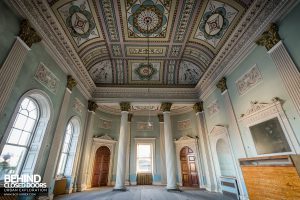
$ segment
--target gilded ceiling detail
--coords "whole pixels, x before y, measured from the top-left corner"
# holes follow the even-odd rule
[[[235,28],[251,4],[252,0],[174,0],[48,0],[50,6],[58,21],[65,32],[96,86],[118,86],[122,85],[130,87],[140,86],[145,87],[149,86],[158,87],[194,87],[208,68],[230,34]],[[147,43],[148,39],[150,43],[149,48]],[[147,59],[148,55],[150,59],[149,64]]]

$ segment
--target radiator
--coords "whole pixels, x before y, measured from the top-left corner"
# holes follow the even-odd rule
[[[238,200],[239,198],[239,192],[237,182],[235,177],[221,177],[221,187],[223,195],[229,197],[229,198]]]
[[[150,173],[138,173],[137,176],[137,185],[152,185],[152,174]]]

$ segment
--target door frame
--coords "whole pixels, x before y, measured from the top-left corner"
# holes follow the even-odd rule
[[[189,136],[182,136],[182,137],[175,141],[176,149],[177,167],[178,179],[178,183],[181,187],[183,185],[182,181],[182,177],[181,173],[182,171],[181,167],[180,152],[183,147],[188,147],[193,150],[195,157],[195,161],[198,177],[199,187],[201,188],[205,188],[204,182],[202,180],[203,175],[201,166],[199,158],[199,153],[197,145],[197,139]]]
[[[96,152],[101,146],[105,146],[109,148],[110,152],[109,171],[108,177],[108,181],[107,186],[110,186],[112,183],[112,170],[114,153],[115,145],[117,141],[113,140],[110,136],[106,135],[96,138],[93,138],[93,140],[91,154],[88,168],[87,181],[87,188],[91,188],[92,182],[92,178],[94,171],[94,164],[96,153]]]

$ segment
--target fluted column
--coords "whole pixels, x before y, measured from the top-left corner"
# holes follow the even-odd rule
[[[277,69],[287,91],[292,101],[295,106],[298,113],[300,116],[300,75],[299,71],[288,52],[280,38],[278,32],[278,28],[276,24],[271,24],[268,30],[262,34],[262,36],[255,42],[259,45],[262,45],[266,47],[268,51],[268,53],[271,57],[274,62]]]
[[[87,118],[85,126],[84,135],[84,139],[83,152],[81,158],[80,169],[79,171],[77,183],[77,187],[78,191],[82,191],[86,189],[87,185],[87,182],[88,174],[93,172],[89,172],[88,169],[91,151],[93,136],[93,127],[95,115],[96,109],[97,111],[98,106],[95,102],[91,101],[88,101],[88,111]]]
[[[67,84],[59,116],[58,115],[58,120],[56,128],[54,134],[54,136],[51,147],[50,152],[47,163],[44,175],[44,182],[45,182],[50,186],[49,189],[49,196],[52,196],[56,172],[59,156],[61,150],[62,144],[64,138],[64,134],[66,126],[67,121],[66,116],[66,114],[68,110],[68,106],[70,101],[70,97],[72,92],[72,88],[76,86],[76,82],[71,76],[67,76]]]
[[[203,102],[197,102],[193,107],[193,108],[196,113],[199,140],[200,144],[201,154],[203,162],[204,168],[204,173],[206,178],[205,187],[208,191],[216,191],[217,189],[216,185],[216,180],[214,168],[212,160],[212,156],[208,140],[207,128],[206,127],[205,116],[203,108]]]
[[[31,27],[27,20],[23,20],[21,23],[19,35],[16,40],[11,49],[4,63],[0,68],[0,115],[3,111],[8,99],[10,96],[13,87],[16,81],[20,71],[22,67],[28,52],[33,43],[41,41],[41,39]]]
[[[165,184],[167,183],[166,172],[166,163],[165,148],[165,144],[164,127],[164,118],[163,114],[158,114],[158,117],[160,125],[160,151],[161,165],[160,169],[161,175],[161,184]]]
[[[234,165],[237,166],[237,177],[239,181],[238,182],[240,188],[241,196],[242,199],[247,199],[248,197],[244,181],[239,163],[238,159],[247,157],[243,142],[241,137],[241,133],[239,128],[238,125],[236,116],[234,112],[233,106],[227,88],[226,79],[224,76],[216,85],[220,90],[224,99],[225,109],[226,114],[227,114],[229,126],[230,127],[229,136],[231,142],[234,146],[235,151],[233,153],[235,157],[234,161],[235,161]]]
[[[130,108],[130,103],[126,102],[122,102],[121,104],[120,102],[121,112],[121,120],[120,131],[118,149],[117,169],[116,174],[116,182],[115,184],[114,191],[126,191],[125,184],[126,164],[127,147],[128,131],[128,115]]]
[[[128,131],[127,144],[127,151],[128,153],[126,155],[126,168],[125,183],[126,185],[130,185],[130,152],[131,130],[131,122],[133,114],[129,113],[128,116],[128,129],[127,133]]]
[[[167,181],[167,190],[170,191],[174,190],[178,190],[177,184],[176,181],[176,168],[175,155],[176,153],[174,148],[174,144],[172,132],[171,122],[170,111],[172,104],[173,103],[162,103],[161,108],[163,112],[164,120],[164,127],[165,143],[165,147],[166,161]]]

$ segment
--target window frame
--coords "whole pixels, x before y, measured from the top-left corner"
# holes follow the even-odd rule
[[[11,126],[8,127],[7,130],[8,133],[6,138],[4,139],[3,146],[1,143],[1,148],[0,155],[2,154],[3,150],[5,147],[7,145],[24,148],[25,149],[23,153],[20,158],[21,159],[20,164],[16,166],[15,173],[11,174],[19,175],[21,174],[24,167],[26,158],[27,158],[30,147],[32,143],[32,141],[36,133],[36,129],[38,124],[40,120],[41,113],[41,109],[39,103],[33,98],[29,96],[25,96],[27,97],[22,98],[16,107],[16,110],[14,114],[10,120]],[[25,131],[24,129],[27,123],[27,122],[24,125],[23,129],[16,128],[15,125],[19,116],[22,115],[26,117],[26,122],[28,118],[33,119],[32,117],[26,116],[20,112],[20,111],[22,104],[22,103],[27,99],[32,102],[35,106],[35,107],[37,114],[36,118],[34,122],[34,126],[32,128],[31,132]],[[21,145],[17,143],[10,143],[9,140],[13,129],[15,129],[21,131],[21,135],[19,139],[21,138],[24,131],[31,134],[30,135],[26,145]],[[29,103],[28,101],[27,107],[26,110],[28,107]]]
[[[141,173],[152,173],[153,177],[156,173],[156,151],[155,146],[156,138],[134,138],[135,142],[135,151],[134,170],[136,174]],[[139,144],[150,144],[152,148],[152,152],[151,150],[152,156],[152,172],[138,172],[137,169],[137,145]]]
[[[59,177],[68,176],[72,176],[73,171],[76,163],[75,162],[76,157],[78,149],[79,141],[79,137],[81,130],[81,126],[79,118],[76,116],[72,117],[71,117],[66,126],[64,133],[63,141],[61,145],[60,153],[59,154],[59,158],[56,167],[56,176]],[[67,152],[63,152],[64,148],[65,141],[68,127],[71,123],[71,132],[69,141],[67,149]],[[69,161],[69,159],[73,159],[71,161],[72,165],[70,171],[68,175],[66,175],[67,165]],[[66,155],[66,158],[61,171],[60,170],[60,164],[63,153],[64,154]],[[73,149],[71,149],[73,145],[75,145],[75,147],[74,152],[70,151]],[[72,152],[75,155],[71,155]],[[76,144],[74,144],[72,143],[76,142]]]

